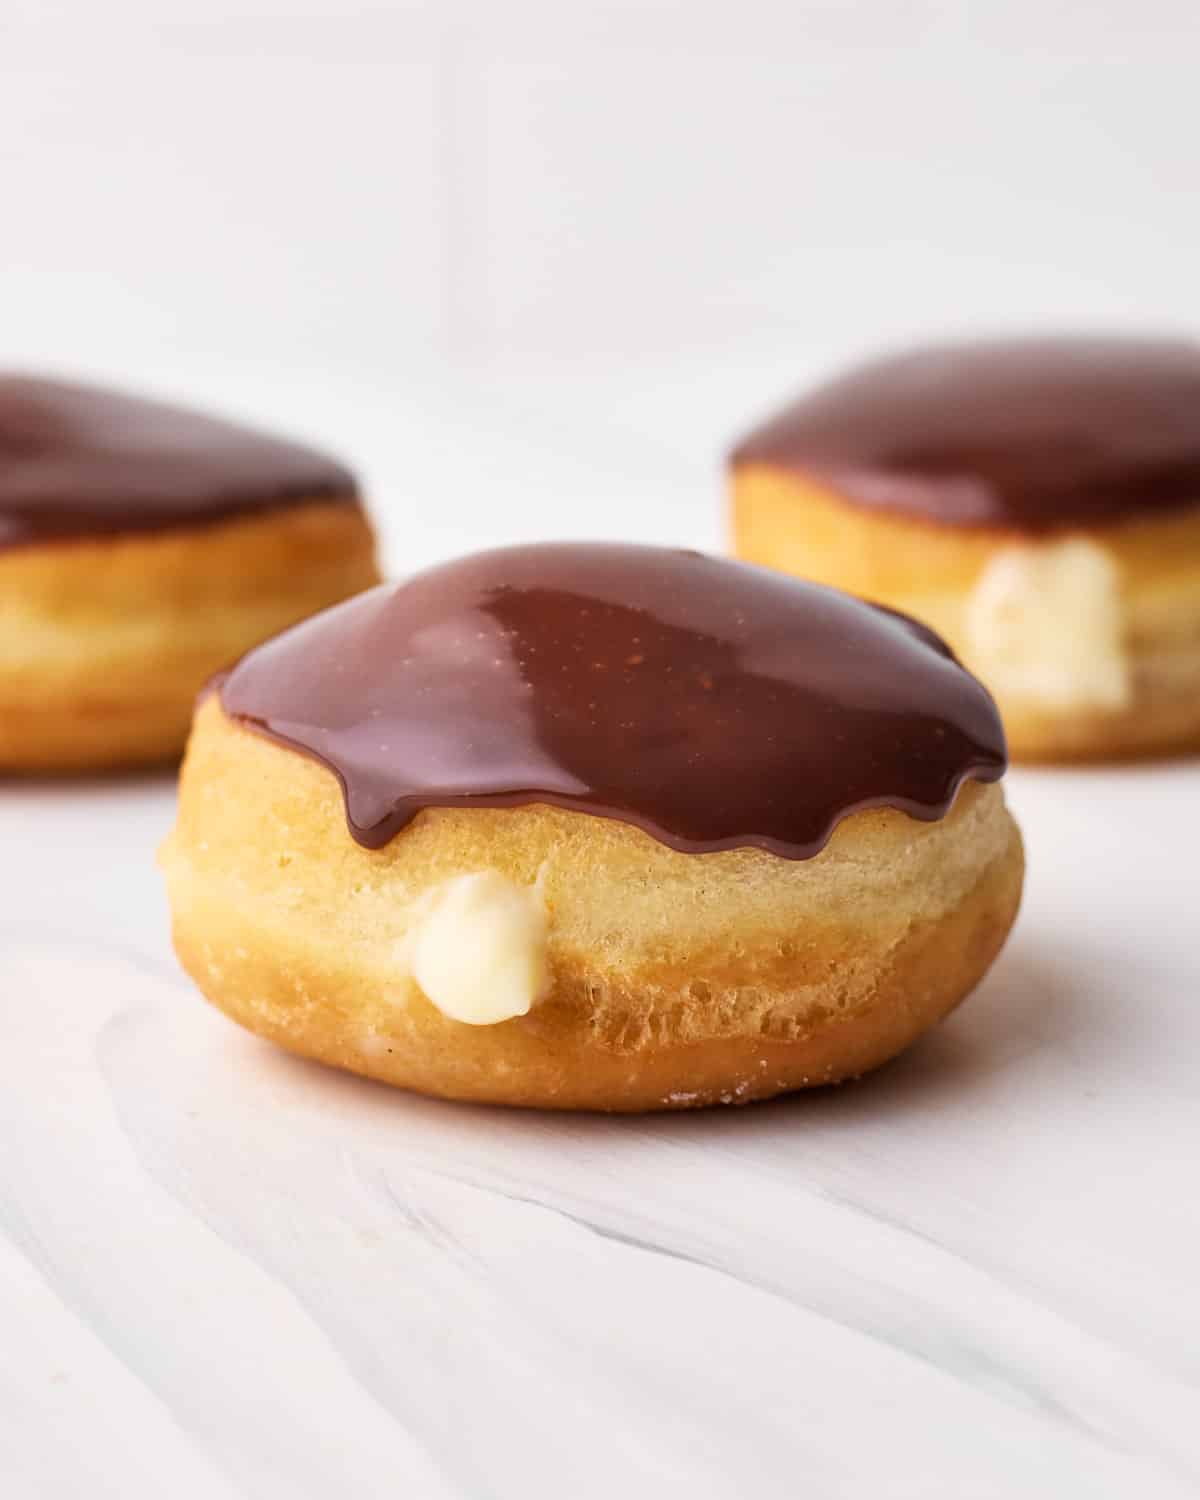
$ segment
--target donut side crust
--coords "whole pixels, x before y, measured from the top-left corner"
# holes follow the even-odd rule
[[[151,533],[14,547],[0,552],[0,772],[62,772],[152,764],[178,756],[186,740],[196,693],[209,675],[270,635],[379,581],[373,536],[364,512],[352,502],[297,502],[263,515]]]
[[[625,823],[538,805],[511,809],[427,809],[382,851],[363,850],[347,833],[339,788],[327,770],[228,721],[214,696],[201,705],[183,773],[179,821],[162,852],[179,959],[208,999],[244,1026],[294,1052],[395,1085],[442,1097],[545,1108],[636,1111],[753,1100],[859,1075],[899,1052],[970,993],[1000,950],[1017,911],[1023,873],[1022,843],[997,785],[966,784],[946,819],[923,824],[891,810],[862,812],[844,820],[821,856],[792,862],[751,848],[709,855],[680,854]],[[421,895],[447,878],[489,868],[525,884],[540,880],[549,916],[550,989],[528,1016],[481,1028],[449,1020],[420,992],[404,968],[404,942]]]

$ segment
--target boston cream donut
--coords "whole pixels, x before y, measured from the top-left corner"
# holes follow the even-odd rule
[[[351,473],[317,452],[206,416],[104,390],[21,377],[0,378],[0,771],[97,768],[150,762],[178,754],[186,738],[195,693],[211,672],[287,625],[378,581],[372,538]]]
[[[744,440],[731,459],[735,549],[741,557],[833,584],[906,611],[934,626],[996,693],[1014,755],[1027,758],[1104,757],[1200,748],[1200,345],[1167,342],[1081,339],[1020,341],[925,350],[870,364],[802,398]]]
[[[998,784],[1006,754],[993,702],[925,627],[837,592],[699,553],[596,544],[516,547],[477,555],[361,596],[252,651],[201,701],[183,770],[178,823],[163,852],[178,955],[207,997],[244,1025],[296,1052],[428,1094],[521,1105],[631,1111],[749,1100],[859,1074],[896,1053],[961,1001],[991,964],[1014,918],[1022,880],[1022,845]]]

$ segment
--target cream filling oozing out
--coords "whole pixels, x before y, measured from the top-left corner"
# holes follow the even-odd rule
[[[1132,701],[1132,671],[1124,643],[1124,624],[1119,571],[1106,549],[1080,537],[1056,542],[1020,544],[1004,548],[990,560],[967,601],[965,625],[970,664],[999,697],[1029,701],[1051,709],[1123,709]]]
[[[546,988],[548,973],[546,961],[547,914],[539,885],[523,886],[490,869],[462,875],[442,883],[424,899],[415,925],[404,944],[406,963],[413,979],[430,1002],[447,1017],[471,1025],[490,1025],[527,1014]]]

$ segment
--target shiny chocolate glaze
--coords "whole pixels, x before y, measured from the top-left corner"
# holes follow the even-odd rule
[[[734,465],[756,463],[810,473],[855,503],[946,524],[1034,532],[1109,523],[1144,513],[1200,506],[1200,344],[1114,338],[1018,340],[932,348],[886,358],[859,368],[805,395],[743,441],[733,453]]]
[[[833,591],[755,567],[690,552],[600,543],[518,546],[470,556],[339,605],[249,653],[218,684],[224,711],[251,729],[312,756],[339,777],[352,837],[370,849],[386,844],[424,807],[549,804],[631,822],[671,847],[693,853],[755,845],[794,860],[821,850],[839,819],[859,809],[889,805],[928,821],[944,815],[965,776],[995,781],[1005,770],[1004,736],[993,701],[934,634],[916,622]]]
[[[0,547],[48,541],[102,537],[192,525],[308,500],[356,500],[356,482],[348,470],[318,452],[207,415],[89,386],[12,375],[0,377]]]

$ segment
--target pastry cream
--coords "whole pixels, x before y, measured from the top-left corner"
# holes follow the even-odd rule
[[[966,623],[969,660],[1001,697],[1015,698],[1057,708],[1124,708],[1131,699],[1131,671],[1123,640],[1123,616],[1118,569],[1106,550],[1092,541],[1074,537],[1060,541],[1019,544],[1004,548],[990,560],[967,601]]]
[[[431,894],[414,933],[408,940],[408,959],[415,982],[434,1006],[449,1018],[471,1025],[490,1025],[527,1014],[546,986],[547,970],[545,955],[547,919],[540,888],[520,885],[491,869],[459,876],[444,883]]]

